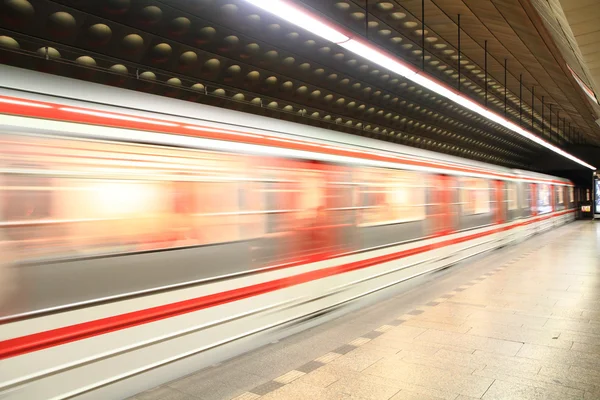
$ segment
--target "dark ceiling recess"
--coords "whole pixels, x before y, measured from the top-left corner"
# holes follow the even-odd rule
[[[575,165],[534,143],[372,63],[258,9],[242,0],[176,0],[168,1],[132,0],[0,0],[0,62],[31,69],[274,117],[511,167],[542,170],[550,159],[557,165]],[[425,70],[483,104],[486,82],[483,39],[489,42],[487,86],[489,108],[504,114],[504,58],[508,59],[507,116],[567,151],[572,144],[597,144],[599,135],[580,112],[579,93],[553,69],[550,61],[537,61],[536,50],[528,47],[501,17],[494,26],[497,32],[488,29],[481,13],[502,15],[503,10],[489,1],[490,11],[474,5],[480,0],[444,0],[443,7],[430,0],[425,2],[425,31],[420,24],[421,0],[400,1],[350,0],[342,1],[305,0],[296,2],[346,27],[419,68],[424,57],[421,42],[425,43]],[[462,20],[460,76],[458,66],[456,15],[450,15],[447,10],[460,11]],[[522,73],[524,82],[522,105],[520,109],[518,77]],[[548,104],[553,104],[554,122],[549,124]],[[535,32],[535,28],[524,26],[522,31]],[[519,60],[521,56],[510,51],[522,51],[523,65]],[[542,118],[542,95],[546,106]],[[558,109],[563,119],[556,118]]]

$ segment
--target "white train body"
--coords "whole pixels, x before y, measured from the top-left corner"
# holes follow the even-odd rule
[[[175,378],[369,302],[380,294],[401,291],[403,283],[573,220],[576,203],[572,183],[561,178],[513,170],[307,126],[0,66],[0,201],[3,291],[0,333],[0,399],[122,398]]]

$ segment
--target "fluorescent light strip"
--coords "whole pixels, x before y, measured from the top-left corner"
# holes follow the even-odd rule
[[[9,104],[26,106],[40,108],[52,108],[54,107],[44,104],[34,103],[26,101],[8,99],[4,98],[0,98],[0,103],[4,103]]]
[[[338,43],[340,46],[391,71],[407,78],[410,78],[417,74],[413,70],[402,64],[385,54],[372,47],[354,39],[351,39],[342,43]]]
[[[484,117],[503,126],[552,151],[591,170],[596,170],[596,168],[557,147],[499,115],[427,77],[415,71],[402,62],[379,50],[375,47],[356,39],[350,38],[341,32],[334,26],[328,26],[315,17],[290,5],[284,0],[246,0],[246,1],[295,25],[334,43],[376,64],[408,79]]]
[[[160,121],[152,120],[131,116],[115,114],[97,111],[70,108],[68,107],[61,107],[60,110],[74,113],[113,119],[144,123],[163,126],[168,126],[173,127],[178,126],[178,124],[164,121]]]
[[[336,43],[347,41],[350,38],[329,25],[324,23],[319,19],[314,17],[300,9],[291,5],[284,1],[280,0],[245,0],[248,2],[293,24],[306,29],[309,27],[310,32],[317,35],[326,40]]]

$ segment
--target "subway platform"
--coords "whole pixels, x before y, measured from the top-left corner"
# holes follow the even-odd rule
[[[476,399],[600,399],[600,225],[589,221],[573,223],[435,275],[402,293],[295,335],[136,396],[134,400],[192,400],[233,399],[237,400],[338,399],[374,400],[439,399],[459,400]]]

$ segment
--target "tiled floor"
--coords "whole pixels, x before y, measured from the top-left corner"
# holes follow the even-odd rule
[[[137,396],[137,400],[166,399],[176,400],[219,399],[253,400],[322,399],[392,400],[415,399],[485,399],[600,399],[600,224],[580,221],[471,263],[421,285],[409,292],[222,364]]]

